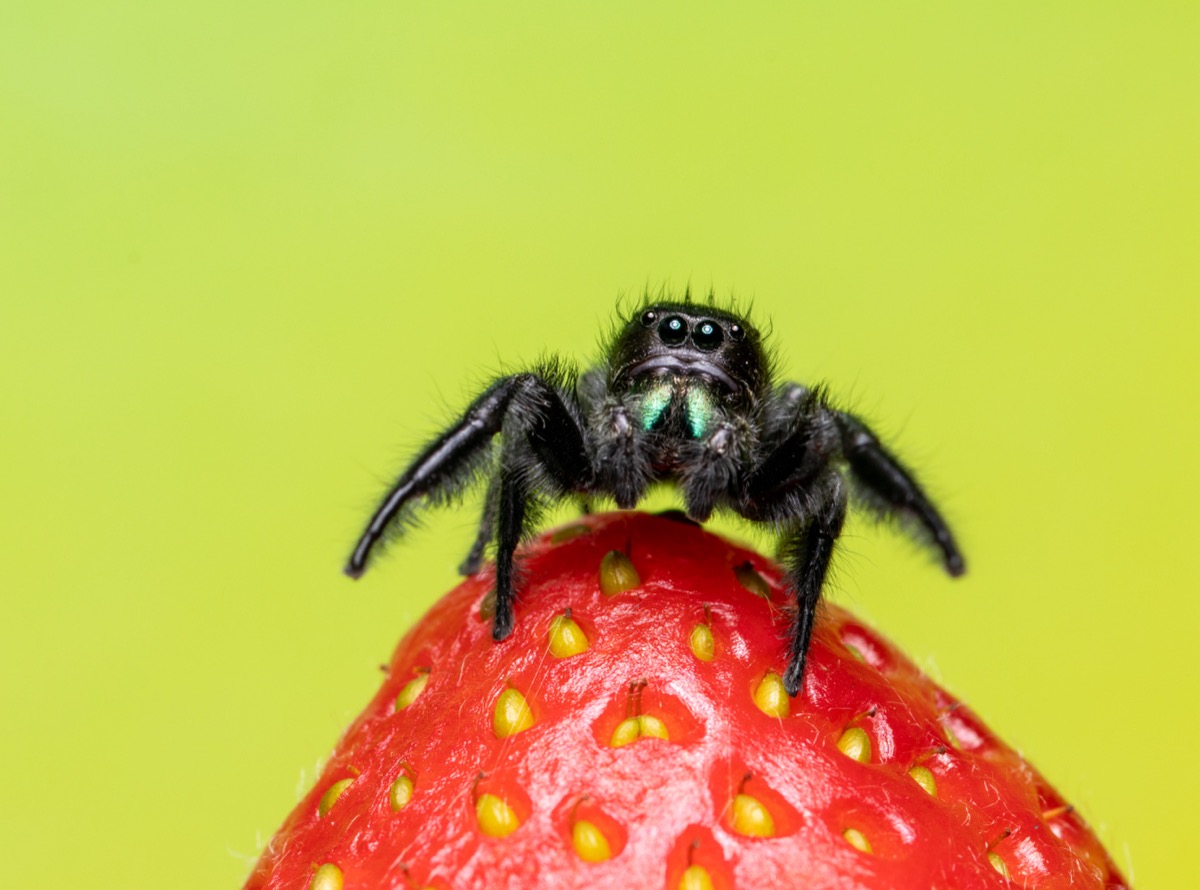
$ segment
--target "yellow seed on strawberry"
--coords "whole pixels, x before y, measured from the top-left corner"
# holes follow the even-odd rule
[[[404,808],[411,800],[414,787],[412,779],[406,774],[402,773],[391,786],[389,796],[390,805],[393,811],[398,811]]]
[[[952,725],[944,721],[950,712],[943,715],[943,723],[942,728],[945,736],[951,747],[957,750],[963,750],[962,742],[954,732]],[[955,710],[952,707],[950,711]]]
[[[714,890],[714,885],[708,871],[699,865],[691,865],[684,872],[679,883],[678,890]]]
[[[731,824],[734,831],[740,834],[751,837],[772,837],[775,833],[775,827],[772,815],[758,799],[745,793],[739,793],[735,798],[733,803]]]
[[[478,797],[475,806],[477,821],[482,831],[492,837],[505,837],[512,833],[520,827],[520,821],[515,811],[510,807],[506,801],[492,794],[486,793]]]
[[[624,719],[618,725],[614,731],[610,739],[610,747],[621,747],[637,740],[640,736],[640,732],[639,721],[637,717],[632,717]]]
[[[353,778],[347,778],[341,780],[330,786],[320,800],[318,807],[319,816],[325,816],[332,807],[339,797],[354,780]]]
[[[862,763],[868,763],[871,758],[871,744],[868,734],[860,727],[855,726],[847,729],[838,740],[837,746],[847,757]]]
[[[933,797],[937,797],[937,790],[935,778],[930,770],[922,766],[914,766],[907,772],[920,787]]]
[[[575,851],[582,860],[589,862],[600,862],[610,859],[612,855],[611,847],[608,840],[601,830],[592,822],[582,819],[575,822],[572,827],[572,840]]]
[[[692,629],[689,642],[691,650],[697,659],[707,662],[713,660],[715,649],[715,645],[711,627],[705,623],[698,623]]]
[[[553,618],[549,628],[549,651],[557,658],[565,658],[582,653],[589,648],[589,642],[586,635],[580,626],[570,616],[568,612]]]
[[[343,890],[343,875],[339,867],[331,863],[326,863],[319,867],[315,873],[309,885],[309,890]]]
[[[429,680],[430,675],[429,671],[423,671],[405,685],[397,696],[396,703],[396,711],[404,710],[412,705],[424,690]]]
[[[525,697],[515,689],[508,687],[501,693],[496,702],[493,717],[493,729],[497,738],[505,738],[528,729],[534,725],[534,719]]]
[[[633,564],[627,555],[619,551],[613,550],[604,556],[601,563],[599,576],[601,592],[610,597],[635,588],[641,584],[640,577]]]
[[[1010,877],[1010,873],[1006,864],[1000,856],[994,852],[988,852],[987,857],[989,862],[995,870],[1006,879]]]
[[[734,568],[735,576],[739,583],[749,592],[764,599],[770,600],[770,586],[764,577],[755,570],[751,564],[747,562]]]
[[[637,718],[640,737],[655,738],[669,740],[669,733],[666,726],[661,719],[650,715],[639,715]]]
[[[754,703],[763,713],[769,716],[781,719],[789,715],[790,701],[781,678],[776,672],[768,672],[759,683],[753,694]]]
[[[669,732],[664,722],[660,719],[651,715],[637,715],[621,721],[614,731],[610,739],[610,747],[621,747],[643,738],[654,738],[669,740]]]
[[[859,850],[866,853],[873,853],[872,847],[866,837],[859,830],[852,828],[848,828],[843,831],[843,837],[850,845]]]
[[[582,524],[566,525],[552,533],[550,539],[551,543],[558,544],[568,541],[586,534],[590,531],[589,526]]]

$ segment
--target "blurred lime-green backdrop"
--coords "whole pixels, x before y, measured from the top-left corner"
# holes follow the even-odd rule
[[[798,380],[823,381],[892,438],[946,508],[968,551],[970,575],[954,583],[894,534],[855,523],[841,548],[836,596],[890,634],[1034,760],[1085,813],[1140,888],[1189,886],[1200,767],[1188,750],[1200,727],[1194,636],[1200,631],[1196,558],[1200,133],[1197,5],[1187,2],[723,4],[685,3],[45,3],[0,8],[0,491],[4,839],[6,884],[28,888],[234,887],[378,681],[377,668],[407,625],[451,583],[475,512],[444,512],[355,586],[339,566],[382,486],[489,374],[554,351],[586,361],[618,295],[664,285],[738,294],[771,320],[785,372]]]

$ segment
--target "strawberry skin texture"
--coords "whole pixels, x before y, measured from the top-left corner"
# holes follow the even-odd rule
[[[494,644],[487,610],[491,568],[466,580],[439,602],[399,644],[381,690],[342,738],[319,779],[264,852],[245,890],[461,888],[591,888],[880,890],[1119,889],[1127,886],[1096,837],[1031,766],[884,639],[836,606],[825,605],[815,631],[801,694],[789,700],[775,683],[784,670],[791,605],[779,566],[688,523],[638,513],[593,515],[532,541],[523,551],[524,578],[512,637]]]

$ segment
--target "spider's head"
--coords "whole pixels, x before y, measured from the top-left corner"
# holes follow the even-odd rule
[[[749,404],[761,397],[769,384],[769,366],[758,331],[743,318],[729,312],[695,304],[662,302],[647,306],[625,324],[616,337],[610,357],[610,387],[617,392],[627,391],[648,380],[658,377],[685,377],[702,379],[727,396]]]

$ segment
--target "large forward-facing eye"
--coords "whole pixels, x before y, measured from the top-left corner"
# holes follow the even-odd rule
[[[686,340],[688,331],[686,321],[678,316],[669,316],[659,325],[658,334],[663,343],[669,346],[678,346]]]
[[[715,351],[723,341],[724,334],[720,326],[710,320],[700,321],[693,333],[693,341],[697,348],[703,351]]]

